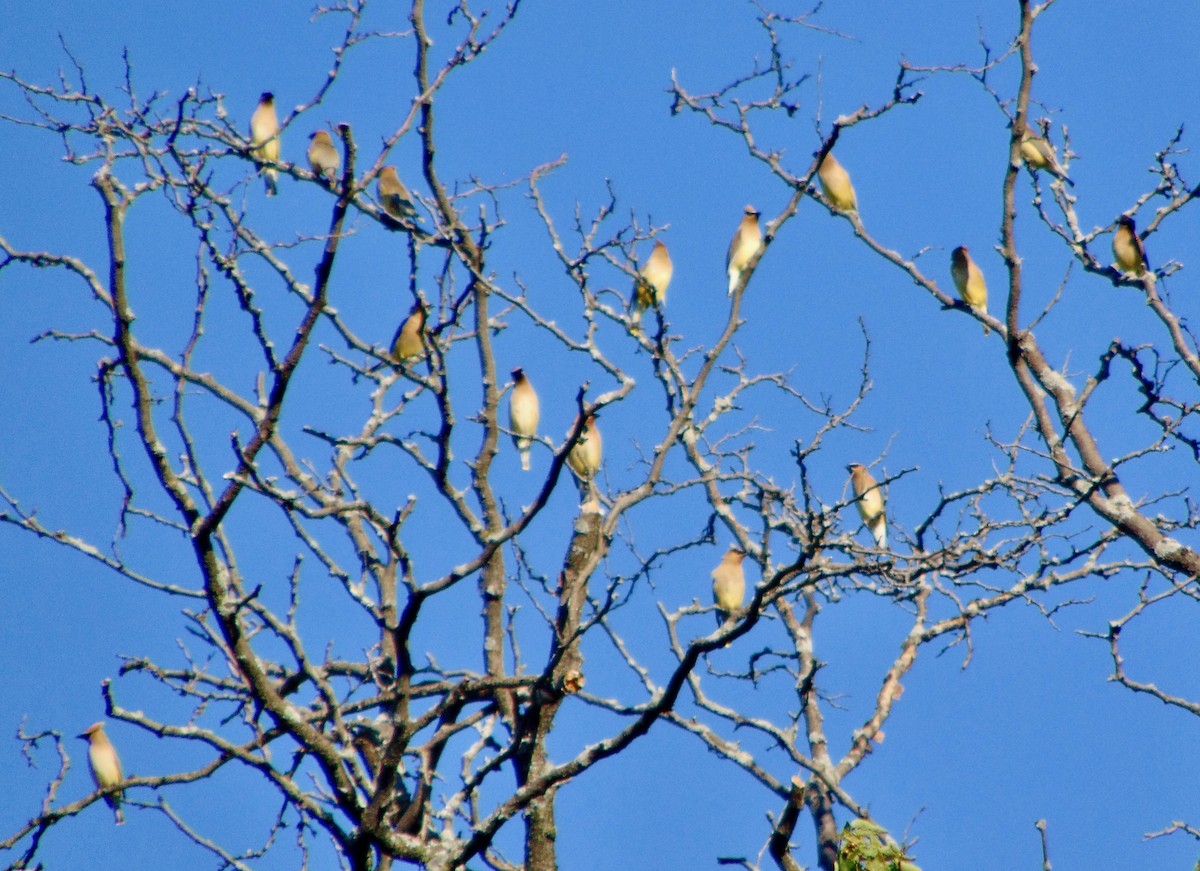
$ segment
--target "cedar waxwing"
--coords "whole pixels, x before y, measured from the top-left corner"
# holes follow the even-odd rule
[[[1044,170],[1061,179],[1070,185],[1074,184],[1058,162],[1054,147],[1045,136],[1036,134],[1027,126],[1022,135],[1020,150],[1021,155],[1028,167],[1035,170]]]
[[[385,211],[396,220],[405,220],[412,222],[418,220],[415,207],[408,189],[399,178],[395,166],[388,165],[382,168],[378,177],[377,190],[380,202]]]
[[[307,153],[310,168],[315,175],[324,177],[331,182],[335,181],[340,164],[340,157],[330,134],[324,130],[317,130],[309,135],[310,143]]]
[[[422,302],[418,300],[414,304],[405,320],[398,329],[390,347],[390,355],[395,363],[400,364],[424,356],[426,350],[425,343],[425,331],[426,313]]]
[[[742,564],[745,556],[744,551],[732,544],[723,557],[721,562],[711,573],[712,581],[713,599],[717,610],[716,615],[718,627],[731,618],[742,608],[745,591],[745,578]]]
[[[830,151],[823,160],[818,170],[818,175],[822,189],[826,197],[836,209],[845,212],[857,212],[857,206],[856,195],[849,174],[833,155]]]
[[[278,163],[281,154],[280,129],[275,109],[274,96],[271,92],[263,92],[251,118],[251,154],[258,161],[264,163]],[[278,170],[270,166],[260,167],[268,197],[277,194]]]
[[[77,737],[88,740],[88,759],[90,771],[98,789],[106,789],[120,784],[123,779],[121,765],[117,752],[105,733],[103,722],[96,722]],[[105,802],[113,809],[116,825],[124,824],[124,816],[120,807],[123,791],[119,790],[103,797]]]
[[[525,472],[531,469],[531,446],[533,438],[536,434],[540,415],[539,400],[536,392],[522,369],[518,367],[512,370],[514,385],[510,398],[509,410],[510,416],[510,428],[514,434],[514,442],[520,454],[521,467]]]
[[[987,314],[987,289],[984,277],[970,256],[966,245],[953,249],[951,257],[951,274],[958,293],[963,301],[979,314]],[[984,322],[983,329],[985,336],[990,333],[990,327]]]
[[[567,456],[567,463],[579,478],[585,481],[590,480],[598,470],[601,464],[602,456],[602,442],[600,433],[596,425],[594,415],[589,415],[582,430],[579,438]]]
[[[673,265],[667,248],[663,242],[656,241],[649,258],[640,271],[635,281],[632,309],[636,329],[638,320],[652,304],[665,305],[667,292],[673,273]]]
[[[758,222],[760,214],[751,204],[744,207],[744,215],[731,241],[727,256],[727,269],[729,281],[728,294],[731,296],[742,275],[742,271],[751,259],[763,249],[763,241]]]
[[[878,548],[887,549],[886,530],[886,520],[883,495],[876,481],[866,468],[860,464],[851,464],[846,467],[850,473],[852,485],[857,499],[857,507],[863,521],[873,536]]]
[[[1147,269],[1147,259],[1142,241],[1138,235],[1133,221],[1130,217],[1123,215],[1118,218],[1117,225],[1113,238],[1112,247],[1118,268],[1123,272],[1139,277]]]

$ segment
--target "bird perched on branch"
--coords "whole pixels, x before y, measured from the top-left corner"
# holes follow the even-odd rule
[[[274,164],[279,162],[281,153],[280,128],[275,109],[274,96],[271,92],[263,92],[251,118],[251,155],[262,164]],[[271,165],[263,165],[259,170],[263,177],[267,196],[274,196],[277,192],[278,170]]]
[[[114,747],[104,731],[104,722],[96,722],[77,737],[88,741],[88,763],[94,781],[98,789],[108,789],[122,783],[123,776],[119,757]],[[116,825],[124,824],[123,812],[120,806],[124,794],[121,789],[104,796],[104,801],[113,809]]]
[[[968,248],[964,245],[953,249],[951,256],[951,275],[960,298],[971,308],[981,315],[987,314],[987,289],[984,277],[970,256]],[[991,331],[986,321],[983,326],[984,335],[988,335]]]
[[[397,330],[390,347],[390,355],[395,362],[399,364],[424,356],[426,350],[425,335],[426,312],[423,303],[419,300],[414,303],[407,317]]]
[[[1022,135],[1020,147],[1020,153],[1027,166],[1035,170],[1044,170],[1073,186],[1074,182],[1069,178],[1059,163],[1054,147],[1044,135],[1038,135],[1027,126]]]
[[[381,169],[377,182],[377,190],[380,203],[389,216],[399,221],[413,222],[418,220],[412,197],[405,185],[400,179],[394,166],[388,165]]]
[[[523,370],[519,367],[512,370],[514,385],[510,398],[509,408],[510,416],[510,427],[514,434],[514,442],[519,453],[521,466],[524,471],[529,471],[531,467],[531,447],[533,439],[536,435],[540,415],[538,395]]]
[[[1117,226],[1113,237],[1112,246],[1117,265],[1122,272],[1136,276],[1140,276],[1147,268],[1148,263],[1142,241],[1138,235],[1133,219],[1125,215],[1121,215],[1117,221]]]
[[[331,182],[335,181],[340,164],[340,156],[329,133],[324,130],[317,130],[310,134],[309,138],[310,142],[307,152],[307,156],[311,170],[315,175],[323,177]]]
[[[836,209],[845,212],[857,212],[857,204],[855,191],[849,174],[831,152],[827,153],[818,169],[818,177],[826,197]]]
[[[716,617],[718,626],[722,625],[742,609],[745,592],[745,580],[743,564],[745,553],[735,545],[731,545],[719,565],[711,572],[712,582],[713,600],[717,610]]]
[[[750,205],[744,207],[743,217],[731,241],[728,252],[726,264],[729,281],[728,294],[731,296],[750,260],[763,249],[763,239],[759,224],[760,212]]]
[[[595,420],[595,415],[588,415],[579,438],[568,454],[567,459],[567,464],[580,479],[586,482],[591,480],[600,467],[602,459],[602,439]]]
[[[657,240],[647,261],[642,267],[635,280],[632,307],[635,330],[644,312],[653,304],[665,305],[667,291],[673,275],[673,266],[666,244]]]
[[[859,513],[864,523],[872,535],[878,548],[887,549],[885,505],[883,495],[876,481],[863,465],[855,463],[845,467],[850,472],[852,486],[856,496],[856,502]]]

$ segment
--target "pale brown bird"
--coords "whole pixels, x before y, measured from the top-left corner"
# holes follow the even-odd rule
[[[397,331],[390,346],[390,354],[393,360],[399,364],[424,356],[426,350],[425,339],[425,333],[426,313],[423,304],[418,300],[412,307],[408,315]]]
[[[857,212],[856,194],[848,173],[831,152],[826,154],[818,170],[818,176],[825,196],[837,209],[846,212]]]
[[[732,545],[723,557],[721,563],[711,572],[712,582],[713,600],[717,610],[716,615],[718,627],[737,614],[742,607],[745,593],[745,579],[743,565],[745,554],[737,545]]]
[[[634,284],[634,297],[632,306],[635,327],[645,311],[653,304],[665,305],[666,297],[673,273],[673,265],[667,248],[663,242],[656,241],[649,258],[639,272]]]
[[[96,722],[77,737],[88,740],[88,763],[94,781],[98,789],[106,789],[117,786],[124,780],[119,757],[114,747],[104,731],[104,722]],[[113,809],[116,825],[124,824],[123,812],[120,806],[124,794],[121,789],[104,796],[104,801]]]
[[[566,462],[579,478],[588,482],[600,468],[602,457],[602,439],[596,423],[594,415],[589,415],[582,430],[579,438],[568,454]]]
[[[523,370],[519,367],[512,370],[514,384],[509,405],[510,427],[514,434],[514,443],[519,452],[521,465],[523,471],[529,471],[531,467],[531,444],[536,434],[540,416],[539,400],[536,392]]]
[[[378,177],[377,190],[381,205],[390,216],[397,220],[406,220],[411,222],[417,219],[416,210],[410,193],[404,184],[400,179],[394,166],[389,165],[382,168]]]
[[[317,130],[309,135],[310,142],[307,152],[307,156],[311,170],[315,175],[324,177],[331,182],[335,182],[340,164],[340,156],[329,133],[324,130]]]
[[[763,247],[763,240],[759,224],[760,213],[751,204],[744,207],[744,215],[730,243],[726,262],[729,281],[728,294],[732,295],[742,276],[742,272],[751,260]]]
[[[1022,135],[1020,150],[1021,155],[1027,166],[1035,170],[1044,170],[1073,186],[1073,182],[1067,175],[1059,163],[1054,147],[1044,135],[1039,135],[1027,127]]]
[[[251,118],[251,154],[259,163],[270,164],[279,162],[281,153],[280,128],[275,109],[274,96],[271,92],[263,92]],[[260,172],[263,176],[267,195],[274,196],[277,192],[278,169],[268,165],[260,167]]]
[[[1122,272],[1136,276],[1140,276],[1147,268],[1148,263],[1142,241],[1138,235],[1132,218],[1122,214],[1117,221],[1117,226],[1113,237],[1112,246],[1117,265]]]
[[[851,481],[857,500],[856,504],[861,518],[873,536],[877,547],[881,549],[887,549],[885,505],[883,495],[876,481],[864,466],[856,463],[846,466],[851,475]]]
[[[951,256],[951,274],[959,296],[965,303],[978,313],[984,316],[987,312],[987,289],[984,277],[970,256],[968,248],[964,245],[953,249]],[[983,326],[984,335],[991,333],[986,321]]]

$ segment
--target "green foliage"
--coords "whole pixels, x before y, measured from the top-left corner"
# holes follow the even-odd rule
[[[892,839],[884,828],[866,819],[855,819],[843,827],[840,847],[836,867],[837,871],[921,871],[904,849]]]

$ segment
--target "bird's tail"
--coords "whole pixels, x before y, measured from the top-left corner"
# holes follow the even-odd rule
[[[585,505],[598,504],[598,496],[591,479],[581,477],[576,471],[573,475],[573,479],[577,489],[580,499],[581,511]]]
[[[987,312],[986,308],[980,307],[972,307],[974,312],[982,317],[986,316]],[[990,335],[990,327],[984,320],[982,327],[984,336]]]
[[[1068,185],[1073,187],[1075,183],[1060,166],[1055,165],[1051,167],[1051,173],[1059,178]]]
[[[885,516],[881,516],[869,525],[869,529],[872,534],[879,549],[883,550],[887,550],[887,537],[886,520]]]
[[[265,188],[267,196],[275,196],[278,191],[278,172],[275,168],[263,168],[263,175]]]
[[[525,441],[518,446],[520,457],[521,467],[523,471],[530,471],[531,467],[531,447],[528,441]]]

